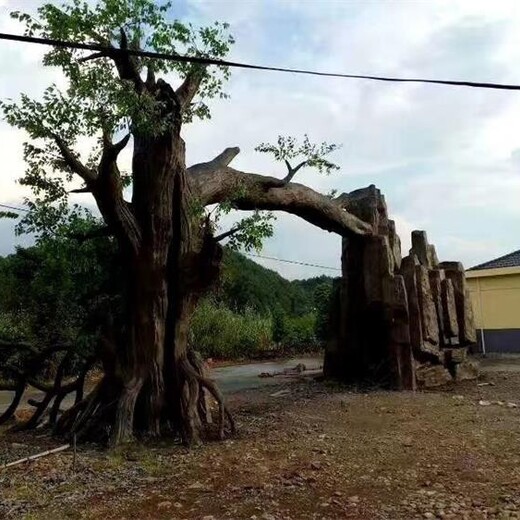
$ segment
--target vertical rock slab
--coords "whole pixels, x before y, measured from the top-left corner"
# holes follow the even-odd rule
[[[412,246],[410,250],[410,254],[415,254],[417,257],[421,265],[430,269],[438,269],[439,263],[435,247],[433,244],[429,244],[426,231],[420,230],[413,230],[411,236],[412,242]]]
[[[459,331],[457,313],[453,285],[451,280],[446,278],[441,281],[441,292],[443,316],[444,334],[446,346],[455,346],[459,345]]]
[[[337,200],[345,209],[359,218],[372,225],[375,234],[387,236],[389,233],[389,227],[387,207],[384,197],[375,185],[370,186],[340,195]]]
[[[455,301],[459,331],[459,337],[460,345],[464,346],[476,343],[477,339],[472,306],[463,267],[460,262],[442,262],[439,266],[445,270],[446,277],[452,281],[454,291]]]
[[[428,258],[430,269],[438,269],[439,266],[439,262],[435,246],[431,244],[429,245],[428,246]]]
[[[387,278],[384,284],[384,297],[388,312],[388,323],[390,324],[389,345],[390,366],[393,374],[393,387],[402,390],[410,390],[414,391],[416,387],[415,362],[410,341],[410,332],[408,306],[408,300],[405,283],[403,276],[398,275]]]
[[[444,315],[442,301],[442,282],[445,276],[443,271],[438,269],[434,269],[429,271],[430,288],[436,311],[439,333],[439,346],[443,347],[447,344],[446,340],[444,322]]]
[[[388,236],[390,249],[393,262],[392,268],[392,272],[396,272],[400,269],[402,260],[401,246],[401,242],[396,230],[395,222],[392,220],[388,220],[388,226],[389,232]]]
[[[409,318],[410,336],[410,340],[414,354],[421,352],[423,341],[423,336],[421,316],[421,312],[419,302],[416,275],[416,268],[419,264],[417,257],[414,254],[403,258],[401,266],[401,273],[404,279],[408,300]]]
[[[430,268],[430,256],[429,245],[426,232],[421,230],[413,230],[411,236],[412,246],[410,250],[410,255],[415,255],[419,261],[420,265]]]
[[[439,330],[437,313],[430,286],[429,276],[428,268],[422,265],[415,266],[418,299],[420,312],[420,318],[422,329],[422,339],[421,352],[431,355],[441,361],[442,356],[439,346]]]
[[[366,303],[377,302],[383,302],[384,298],[383,291],[383,285],[386,279],[392,276],[392,269],[393,261],[388,238],[387,236],[378,235],[366,237],[365,242],[363,262],[363,275],[366,299]]]

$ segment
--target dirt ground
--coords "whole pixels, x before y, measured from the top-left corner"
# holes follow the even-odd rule
[[[91,447],[80,447],[74,474],[72,470],[72,454],[68,451],[8,469],[0,469],[0,519],[186,519],[209,520],[232,519],[270,520],[341,519],[364,520],[387,519],[520,519],[520,372],[511,370],[493,364],[480,380],[429,392],[406,393],[374,391],[364,392],[305,379],[248,391],[232,396],[230,402],[240,429],[235,438],[189,450],[174,444],[135,446],[111,453]],[[41,433],[22,436],[4,433],[0,438],[0,462],[60,445]]]

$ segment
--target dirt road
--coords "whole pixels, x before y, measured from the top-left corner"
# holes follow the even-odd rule
[[[234,393],[230,402],[240,428],[239,436],[221,443],[215,442],[190,451],[168,443],[129,448],[110,453],[82,446],[75,475],[71,471],[71,454],[67,452],[0,473],[0,518],[42,518],[219,520],[224,519],[276,520],[337,519],[367,520],[450,519],[520,519],[520,371],[492,370],[481,380],[426,393],[364,392],[311,381],[294,381]],[[16,437],[4,436],[1,441],[12,457],[25,449],[12,443],[28,444],[33,452],[50,446],[47,436]]]

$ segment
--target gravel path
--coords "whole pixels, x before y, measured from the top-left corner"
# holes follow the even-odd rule
[[[240,435],[222,443],[212,442],[191,451],[170,443],[132,447],[108,453],[89,446],[80,448],[76,474],[71,471],[71,454],[66,452],[8,470],[0,470],[0,518],[55,519],[205,519],[297,520],[316,519],[390,520],[425,519],[520,519],[520,407],[520,372],[488,372],[482,380],[431,392],[362,392],[311,381],[293,381],[235,394],[230,401],[240,428]],[[0,456],[15,458],[22,454],[42,450],[57,444],[42,434],[0,436]]]

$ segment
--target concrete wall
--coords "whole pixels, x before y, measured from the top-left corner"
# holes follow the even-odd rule
[[[465,272],[473,305],[476,326],[479,331],[479,343],[481,347],[484,342],[486,352],[520,352],[520,266],[510,268],[486,269]]]

